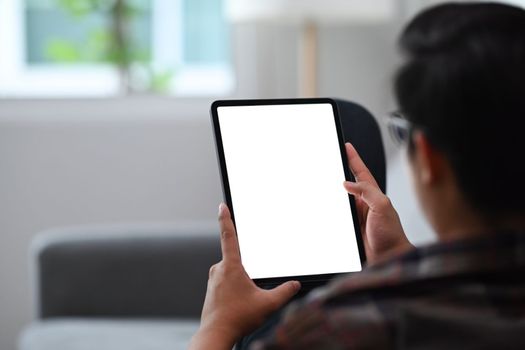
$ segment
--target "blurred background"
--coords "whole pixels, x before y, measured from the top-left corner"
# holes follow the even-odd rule
[[[214,221],[222,197],[208,112],[211,100],[222,98],[273,98],[317,95],[349,99],[365,106],[380,120],[384,114],[396,108],[391,91],[391,77],[401,58],[396,49],[396,39],[404,23],[420,9],[442,1],[420,0],[317,0],[228,1],[224,0],[0,0],[0,349],[15,349],[18,334],[32,319],[31,271],[28,258],[30,242],[36,233],[49,227],[122,222]],[[415,201],[401,152],[385,137],[388,167],[388,192],[399,211],[409,237],[416,245],[431,242],[434,238]],[[522,6],[525,1],[511,1]]]

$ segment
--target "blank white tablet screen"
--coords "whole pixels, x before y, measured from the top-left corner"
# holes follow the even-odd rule
[[[328,103],[313,104],[264,105],[254,106],[220,106],[217,111],[243,267],[252,279],[351,272],[362,270],[348,195],[343,187],[345,177],[332,106]]]

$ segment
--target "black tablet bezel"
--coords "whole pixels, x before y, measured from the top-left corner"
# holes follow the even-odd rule
[[[217,100],[212,103],[210,112],[214,131],[217,158],[220,171],[224,199],[230,210],[232,219],[235,225],[235,219],[234,208],[231,195],[225,158],[221,132],[217,110],[219,107],[236,106],[277,105],[302,104],[329,104],[332,106],[333,114],[337,132],[343,166],[346,180],[351,181],[356,181],[349,169],[341,123],[336,102],[332,99],[328,98],[294,98],[292,99],[258,99],[236,100]],[[257,285],[264,286],[272,286],[277,285],[289,280],[298,280],[304,285],[315,285],[326,281],[334,277],[346,273],[333,273],[331,274],[288,276],[256,279],[253,280]],[[366,260],[365,252],[360,229],[354,197],[348,194],[353,221],[358,249],[362,266],[364,267]]]

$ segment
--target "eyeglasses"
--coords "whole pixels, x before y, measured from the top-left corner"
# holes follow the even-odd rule
[[[396,145],[401,146],[406,145],[410,137],[413,126],[411,122],[406,119],[400,111],[390,112],[386,117],[386,125],[390,135],[392,139]]]

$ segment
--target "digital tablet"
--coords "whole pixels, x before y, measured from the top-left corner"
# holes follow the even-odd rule
[[[259,285],[274,285],[290,279],[314,283],[327,280],[338,274],[360,271],[365,260],[364,251],[353,197],[346,192],[343,186],[345,180],[354,181],[348,166],[336,103],[332,99],[318,98],[312,99],[246,100],[230,100],[216,101],[212,104],[211,113],[225,201],[229,208],[236,228],[242,263],[248,275]]]

